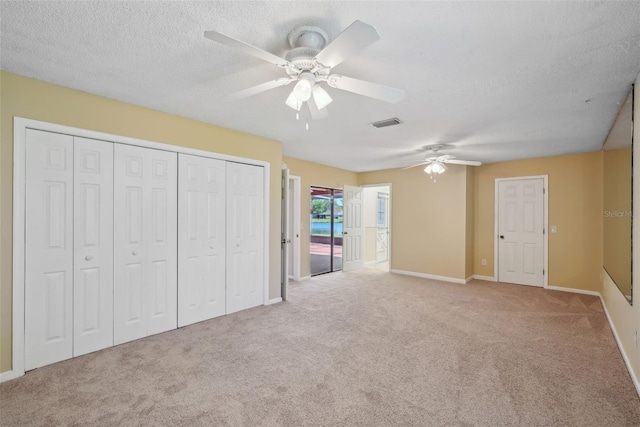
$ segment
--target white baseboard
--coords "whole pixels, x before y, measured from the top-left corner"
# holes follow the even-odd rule
[[[495,276],[489,276],[477,275],[473,275],[472,277],[473,279],[487,281],[496,282],[497,280]]]
[[[282,302],[282,298],[280,297],[272,299],[271,299],[264,305],[270,305]]]
[[[311,276],[302,276],[304,277],[300,277],[299,281],[303,281],[307,280],[311,278]]]
[[[619,335],[611,318],[601,294],[598,293],[607,319],[619,349],[635,387],[638,394],[640,397],[640,382],[639,382],[636,374],[633,369],[628,356],[625,351],[620,340]]]
[[[465,279],[454,278],[445,276],[441,276],[428,274],[409,271],[400,270],[392,269],[390,272],[392,273],[411,276],[423,278],[436,280],[455,283],[462,284],[466,283]]]
[[[573,293],[589,295],[596,296],[600,297],[600,293],[596,291],[592,291],[573,288],[562,287],[554,286],[548,286],[543,289],[560,291]]]
[[[7,371],[0,373],[0,383],[11,380],[16,378],[21,375],[16,375],[16,374],[12,369],[11,371]]]
[[[377,264],[377,261],[373,260],[375,261],[371,261],[364,263],[365,268],[367,266],[369,266]]]

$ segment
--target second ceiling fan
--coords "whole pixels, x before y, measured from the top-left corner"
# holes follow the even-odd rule
[[[358,94],[391,103],[400,102],[404,96],[403,90],[385,86],[362,80],[331,73],[331,69],[381,38],[373,26],[356,20],[327,46],[328,36],[324,30],[313,26],[301,26],[290,32],[287,38],[291,48],[283,58],[251,45],[216,31],[205,31],[205,37],[273,64],[285,70],[288,76],[280,78],[245,89],[234,94],[234,98],[244,98],[296,82],[293,90],[285,101],[287,105],[298,112],[306,102],[313,119],[327,118],[326,106],[333,101],[319,83],[324,82],[330,87]]]

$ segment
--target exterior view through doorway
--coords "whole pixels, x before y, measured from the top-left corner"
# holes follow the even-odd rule
[[[342,270],[343,211],[343,190],[311,186],[310,191],[310,271],[311,276]]]

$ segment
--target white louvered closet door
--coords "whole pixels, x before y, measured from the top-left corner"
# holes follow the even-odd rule
[[[115,144],[115,168],[114,207],[115,225],[114,241],[115,245],[114,270],[114,343],[118,344],[173,329],[177,327],[177,153],[118,144]]]
[[[178,325],[183,326],[209,319],[225,314],[225,278],[225,215],[226,161],[196,156],[179,154],[178,205],[178,272],[179,276],[178,301]]]
[[[229,162],[227,166],[227,305],[227,313],[231,313],[263,304],[264,293],[263,238],[264,204],[263,167]]]

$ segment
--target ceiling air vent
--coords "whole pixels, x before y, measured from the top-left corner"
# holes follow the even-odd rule
[[[380,128],[397,125],[403,123],[402,121],[397,118],[393,118],[387,119],[371,123],[370,124],[376,128]]]

